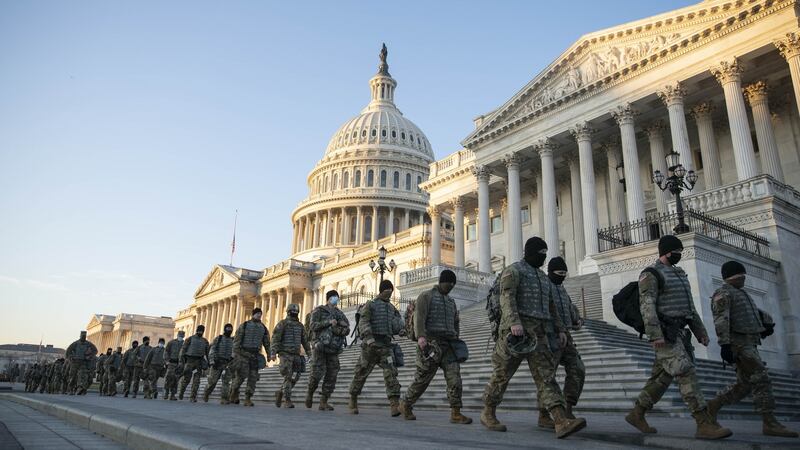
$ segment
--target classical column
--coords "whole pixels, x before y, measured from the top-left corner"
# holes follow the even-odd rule
[[[431,234],[431,265],[441,265],[441,226],[440,213],[437,206],[433,205],[428,207],[427,211],[431,219],[431,226],[430,230]]]
[[[224,302],[223,319],[223,327],[225,323],[231,323],[232,325],[233,321],[230,319],[231,307],[231,300],[230,298],[226,298]]]
[[[364,229],[363,220],[363,214],[362,207],[358,205],[357,209],[356,224],[356,234],[355,232],[356,245],[359,245],[363,243],[363,227]]]
[[[664,125],[662,121],[658,120],[648,125],[645,129],[649,140],[651,163],[653,171],[659,170],[666,178],[667,172],[663,139]],[[658,213],[667,213],[667,199],[668,191],[663,191],[657,187],[652,179],[652,174],[650,174],[650,181],[653,185],[657,209]],[[703,159],[705,165],[705,155]]]
[[[625,196],[624,187],[619,181],[617,171],[617,167],[622,163],[619,151],[619,141],[613,136],[609,141],[603,143],[602,147],[606,152],[608,163],[607,169],[609,185],[608,195],[609,209],[609,219],[610,225],[618,225],[624,222],[626,218]]]
[[[479,270],[488,273],[492,273],[491,261],[490,224],[489,211],[490,207],[489,190],[489,182],[490,174],[488,168],[484,166],[477,166],[473,168],[473,173],[476,177],[478,186],[478,203],[479,215],[478,219],[479,263]]]
[[[298,226],[297,221],[293,221],[293,230],[291,247],[291,251],[292,253],[296,253]]]
[[[585,239],[583,215],[582,187],[581,186],[580,159],[578,155],[572,154],[568,159],[570,178],[573,231],[574,244],[575,248],[575,258],[576,264],[583,260],[585,255]]]
[[[378,241],[378,207],[373,205],[372,209],[371,232],[371,241]]]
[[[789,66],[795,98],[798,108],[800,112],[800,39],[798,33],[790,32],[785,35],[785,38],[774,41],[774,44],[778,49],[782,56],[786,59]]]
[[[394,229],[394,217],[395,209],[394,207],[390,207],[388,208],[389,212],[388,219],[386,228],[387,232],[387,236],[393,234],[397,232],[398,231]]]
[[[340,223],[339,215],[333,214],[332,216],[333,224],[330,235],[330,245],[336,246],[338,242],[337,242],[340,235],[340,227],[339,223]]]
[[[409,224],[410,216],[410,212],[408,208],[406,208],[404,212],[404,215],[403,224],[401,227],[401,231],[403,231],[409,228],[410,228],[410,222]]]
[[[210,307],[210,321],[208,333],[209,333],[209,337],[216,336],[218,333],[217,323],[218,317],[218,313],[217,304],[215,301]]]
[[[542,194],[542,175],[540,167],[535,169],[536,196],[536,200],[537,212],[536,211],[537,219],[538,234],[541,238],[544,234],[544,228],[545,230],[544,221],[543,203]]]
[[[263,312],[262,316],[262,320],[264,324],[268,327],[268,329],[272,334],[273,327],[273,323],[272,318],[277,307],[277,293],[273,291],[268,293],[269,297],[269,305],[268,310]]]
[[[705,185],[706,190],[710,190],[722,185],[721,170],[721,165],[718,147],[713,126],[712,114],[714,110],[714,106],[710,102],[706,102],[693,106],[691,113],[697,126],[703,164],[703,168]],[[662,173],[666,174],[665,168]]]
[[[349,215],[346,207],[342,207],[342,212],[341,238],[341,245],[350,245],[350,231],[351,227]]]
[[[464,209],[463,202],[460,197],[454,197],[450,202],[454,210],[454,265],[457,267],[465,267],[465,238]]]
[[[640,170],[634,125],[634,118],[637,114],[632,105],[628,103],[612,111],[612,115],[619,125],[621,134],[624,168],[627,191],[626,199],[627,203],[628,220],[631,222],[639,221],[645,218],[644,198],[640,175]]]
[[[680,82],[675,82],[674,84],[665,86],[661,91],[656,93],[668,109],[670,128],[672,140],[673,150],[679,153],[681,163],[687,171],[694,170],[693,161],[686,122],[683,99],[686,93]]]
[[[523,249],[522,234],[521,211],[520,182],[519,168],[520,166],[520,157],[518,153],[512,152],[504,157],[503,161],[507,168],[508,182],[507,190],[508,206],[508,222],[509,226],[508,243],[509,247],[508,254],[510,261],[518,261],[522,259]]]
[[[757,141],[760,152],[763,173],[770,175],[778,181],[783,182],[784,180],[779,153],[772,125],[770,111],[768,103],[768,87],[765,81],[758,81],[745,87],[744,92],[746,98],[751,106],[753,115]]]
[[[723,87],[730,127],[733,148],[738,180],[742,181],[757,176],[757,168],[754,151],[746,109],[741,87],[741,73],[743,69],[736,58],[731,61],[723,61],[717,66],[710,69],[712,73]]]
[[[311,247],[309,242],[311,234],[310,229],[310,216],[306,215],[304,218],[303,235],[304,233],[303,244],[303,250],[307,250]]]
[[[242,299],[240,295],[239,295],[234,296],[234,297],[236,301],[236,305],[234,322],[236,327],[238,327],[238,325],[242,323],[241,319],[242,305]]]
[[[585,248],[584,255],[593,255],[598,253],[598,247],[597,232],[599,224],[594,166],[591,136],[594,131],[587,122],[577,124],[570,131],[578,145],[578,155],[580,170],[580,197],[582,208],[582,227],[584,235],[583,241]],[[569,170],[573,171],[572,165]]]
[[[555,144],[549,139],[546,138],[539,141],[535,146],[539,154],[541,162],[542,182],[542,188],[540,192],[542,196],[542,203],[544,214],[544,239],[548,246],[548,250],[547,254],[549,258],[559,256],[559,242],[557,216],[556,191],[556,186],[553,155]]]
[[[322,223],[321,219],[322,215],[320,211],[315,211],[314,226],[313,247],[316,248],[321,246],[322,230]]]
[[[313,299],[311,291],[308,289],[303,289],[303,307],[300,318],[301,317],[303,321],[305,317],[308,313],[310,313],[313,308]]]

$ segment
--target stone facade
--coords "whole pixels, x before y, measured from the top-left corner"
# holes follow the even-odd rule
[[[175,326],[171,317],[159,317],[122,313],[115,316],[100,314],[93,315],[86,327],[87,339],[96,345],[100,353],[104,353],[107,348],[115,349],[119,346],[126,350],[134,339],[140,342],[142,337],[149,336],[153,346],[161,337],[168,341],[173,338]]]
[[[8,368],[18,364],[21,370],[21,375],[30,366],[36,363],[47,362],[51,362],[64,356],[66,350],[62,348],[56,348],[49,344],[42,345],[36,344],[4,344],[0,346],[0,373],[4,373]]]

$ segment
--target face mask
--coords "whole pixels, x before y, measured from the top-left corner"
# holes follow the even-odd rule
[[[106,356],[111,355],[112,352],[110,351],[109,351],[105,354],[108,355]]]
[[[177,340],[181,342],[185,339],[184,338],[183,336],[178,336]]]
[[[290,312],[289,315],[289,317],[296,318],[298,317],[298,313]]]
[[[202,337],[203,336],[203,332],[198,332],[195,334],[199,337]]]
[[[231,336],[233,330],[231,329],[225,329],[224,331],[224,335],[229,337],[230,336]]]
[[[738,289],[742,289],[744,287],[745,283],[745,276],[738,276],[736,277],[732,277],[726,280],[730,285]]]
[[[158,343],[158,347],[162,348],[164,347],[164,343],[160,342]]]
[[[557,285],[561,285],[566,277],[567,276],[558,275],[554,273],[549,273],[548,276],[553,283]]]
[[[137,348],[138,346],[138,344],[134,344],[133,346],[132,344],[132,348]]]
[[[331,297],[329,301],[330,301],[331,305],[335,306],[336,305],[339,303],[339,297],[334,296],[332,297]]]
[[[453,283],[446,282],[448,283],[441,283],[439,284],[439,288],[440,292],[446,295],[450,293],[454,287]]]
[[[681,253],[671,252],[669,256],[667,258],[668,262],[672,265],[676,265],[681,259],[682,255]]]
[[[526,262],[532,266],[536,268],[542,267],[546,259],[547,255],[540,253],[535,254],[525,258]]]
[[[262,314],[260,313],[256,313],[258,314],[253,315],[253,320],[259,321],[261,320]]]

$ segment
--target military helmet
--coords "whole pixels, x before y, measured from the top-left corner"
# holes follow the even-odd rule
[[[535,349],[537,344],[537,340],[535,336],[532,336],[526,333],[522,336],[514,336],[513,334],[509,333],[507,337],[507,345],[510,354],[515,357],[525,357],[532,353]]]
[[[288,313],[295,313],[299,314],[300,310],[299,305],[292,303],[287,306],[286,311]]]

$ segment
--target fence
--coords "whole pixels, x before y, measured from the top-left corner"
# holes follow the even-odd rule
[[[679,223],[678,213],[666,213],[653,215],[638,221],[625,223],[598,230],[598,237],[599,251],[602,252],[657,240],[662,236],[668,234],[674,234],[673,230]],[[769,258],[769,243],[765,238],[695,210],[684,210],[684,221],[690,231],[710,238],[722,243],[741,249],[758,256]]]

